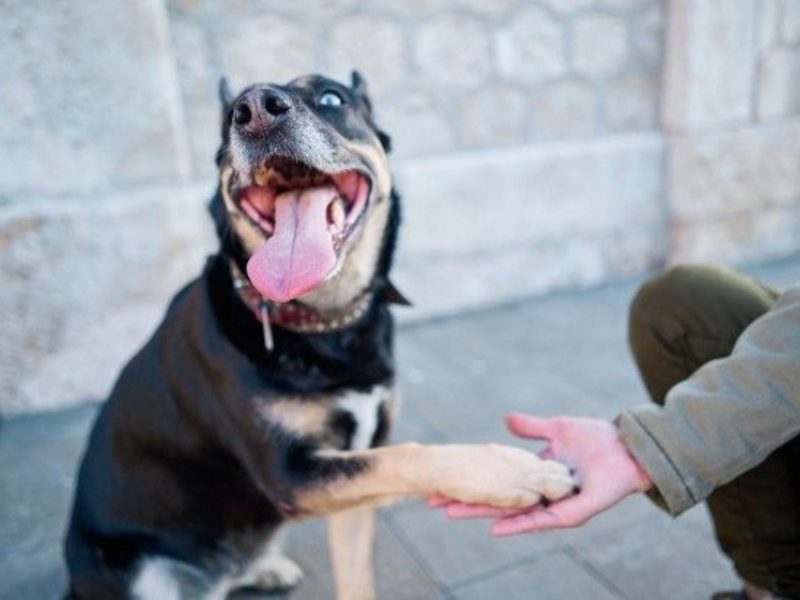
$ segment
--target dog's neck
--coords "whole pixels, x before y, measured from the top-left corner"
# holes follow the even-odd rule
[[[300,333],[325,333],[347,328],[363,316],[377,292],[387,284],[386,279],[378,275],[378,263],[383,250],[390,209],[390,199],[387,195],[378,199],[357,239],[337,271],[331,274],[322,285],[298,298],[283,304],[276,304],[261,296],[234,261],[230,260],[231,278],[239,296],[262,325],[265,347],[270,352],[273,347],[272,325],[276,325]]]
[[[211,258],[203,277],[215,324],[222,335],[255,364],[266,385],[278,390],[294,393],[306,393],[350,387],[360,389],[391,380],[393,373],[392,344],[392,321],[386,293],[383,289],[376,290],[364,315],[347,327],[328,332],[302,333],[282,326],[273,328],[274,348],[271,352],[265,349],[261,325],[234,286],[228,255],[223,253]],[[203,324],[208,319],[202,314]]]
[[[380,283],[375,280],[358,294],[346,305],[336,308],[325,310],[318,309],[296,300],[281,304],[276,304],[261,296],[246,276],[240,271],[235,262],[231,260],[230,266],[233,285],[241,299],[259,321],[277,325],[301,333],[319,333],[335,331],[349,326],[364,314],[372,301]]]

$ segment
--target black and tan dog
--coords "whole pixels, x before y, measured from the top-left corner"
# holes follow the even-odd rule
[[[71,598],[222,598],[238,587],[281,588],[298,583],[302,571],[281,553],[279,527],[288,521],[309,516],[329,516],[330,543],[339,598],[372,598],[371,554],[374,517],[371,508],[388,498],[439,493],[464,501],[519,508],[566,494],[573,484],[565,468],[517,448],[488,445],[423,446],[416,444],[384,446],[395,409],[392,351],[392,322],[387,305],[395,294],[387,279],[399,220],[398,196],[393,192],[387,157],[389,138],[376,127],[363,80],[355,72],[350,87],[319,76],[301,77],[284,86],[253,85],[234,98],[223,85],[223,143],[218,155],[220,185],[211,205],[222,246],[200,277],[178,293],[151,339],[124,369],[96,421],[81,467],[66,545]]]

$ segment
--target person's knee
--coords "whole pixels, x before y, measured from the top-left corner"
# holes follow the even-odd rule
[[[702,303],[697,300],[698,289],[707,286],[705,281],[709,276],[707,267],[685,265],[671,268],[649,279],[639,290],[630,306],[628,335],[630,347],[634,359],[652,399],[659,404],[663,403],[666,393],[674,384],[688,376],[690,371],[688,355],[690,351],[686,334],[703,311]],[[676,364],[675,357],[685,357]]]
[[[699,287],[713,268],[697,265],[679,265],[668,269],[651,278],[639,289],[630,306],[629,321],[632,332],[637,331],[643,327],[650,329],[657,323],[664,320],[664,317],[679,311],[684,307],[695,305]]]
[[[744,275],[728,269],[706,265],[681,265],[670,268],[647,281],[638,292],[631,305],[630,312],[630,327],[636,329],[645,326],[651,329],[672,329],[678,324],[683,328],[688,327],[697,333],[724,338],[735,339],[744,327],[767,311],[775,299],[775,294]]]
[[[629,341],[635,356],[672,355],[686,352],[704,357],[707,349],[689,348],[690,337],[715,338],[723,340],[735,340],[740,330],[739,324],[747,321],[740,317],[741,310],[735,306],[744,298],[751,295],[749,288],[752,284],[739,274],[717,267],[702,265],[678,265],[670,268],[652,277],[641,287],[631,303],[629,318]],[[693,343],[702,343],[698,338]]]

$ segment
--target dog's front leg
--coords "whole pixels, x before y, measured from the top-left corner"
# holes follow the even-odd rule
[[[315,475],[293,491],[288,508],[294,516],[311,515],[329,515],[329,539],[338,600],[371,600],[374,596],[371,559],[375,523],[374,506],[404,496],[444,495],[461,501],[507,507],[522,508],[536,504],[543,496],[554,501],[573,490],[574,482],[567,468],[556,462],[543,460],[531,453],[520,449],[492,444],[431,446],[404,444],[356,451],[321,450],[302,463]]]
[[[312,460],[319,475],[294,491],[292,502],[294,511],[299,515],[328,515],[353,508],[378,504],[393,496],[425,496],[438,494],[469,503],[489,504],[500,507],[523,508],[536,504],[544,497],[551,501],[563,497],[573,489],[574,482],[567,468],[559,463],[541,459],[533,453],[517,448],[493,444],[428,446],[411,443],[356,451],[323,450],[316,453]]]
[[[338,600],[371,600],[375,597],[373,579],[372,551],[374,541],[376,518],[375,509],[369,505],[333,514],[328,517],[328,540]]]

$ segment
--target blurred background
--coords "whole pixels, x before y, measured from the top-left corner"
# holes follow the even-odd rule
[[[409,406],[401,436],[418,439],[497,439],[505,407],[613,415],[620,406],[645,397],[626,355],[624,325],[628,298],[645,273],[679,261],[700,261],[749,266],[797,255],[800,239],[800,0],[782,0],[100,0],[60,1],[0,0],[0,332],[0,413],[8,417],[101,401],[123,363],[149,334],[175,290],[196,275],[216,243],[204,208],[216,184],[213,156],[219,140],[218,79],[224,73],[236,89],[255,81],[285,82],[301,73],[320,72],[344,80],[357,67],[367,79],[379,123],[393,137],[393,164],[405,211],[395,281],[416,306],[401,312],[401,371]],[[620,517],[559,545],[538,540],[537,553],[558,550],[554,564],[538,572],[555,591],[543,597],[579,597],[573,588],[559,588],[563,573],[591,597],[692,597],[731,576],[710,543],[705,516],[691,517],[681,534],[643,504],[634,510],[641,525],[619,541]],[[0,477],[0,494],[14,519],[0,524],[0,548],[20,581],[37,582],[34,567],[52,575],[74,467],[94,407],[9,420],[0,453],[18,475]],[[475,597],[530,581],[513,566],[536,552],[522,540],[500,547],[468,524],[446,529],[425,510],[391,512],[381,526],[393,530],[379,548],[385,561],[383,580],[410,571],[417,578],[386,597]],[[656,588],[670,579],[663,573],[690,573],[700,565],[707,577],[685,594]],[[797,261],[770,273],[784,283],[797,275]],[[309,533],[307,547],[316,549],[322,539]],[[459,545],[440,545],[460,530]],[[35,524],[51,514],[52,530]],[[44,474],[32,482],[32,464]],[[654,562],[642,562],[658,546]]]

